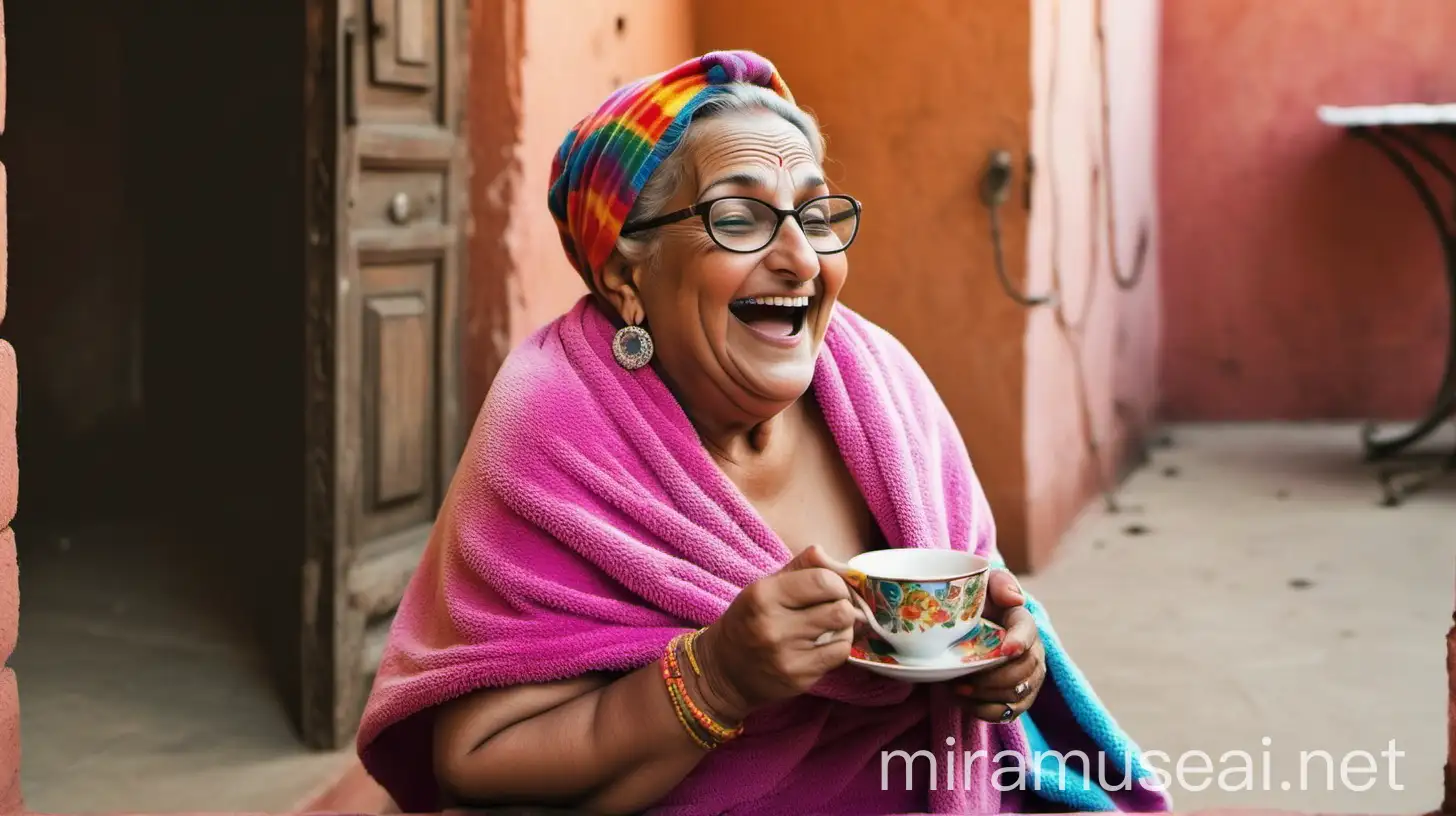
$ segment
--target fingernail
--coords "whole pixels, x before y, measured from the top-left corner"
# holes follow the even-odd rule
[[[1024,595],[1018,582],[1013,581],[1011,588],[1011,590],[1015,595],[1020,596]]]
[[[956,686],[955,691],[959,694],[968,696],[973,694],[975,691],[975,687],[968,684],[963,684]]]

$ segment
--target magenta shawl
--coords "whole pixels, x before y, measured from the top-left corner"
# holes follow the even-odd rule
[[[594,671],[625,672],[655,661],[673,635],[714,622],[741,588],[788,561],[790,553],[705,451],[682,410],[651,367],[628,373],[614,363],[610,348],[613,326],[591,300],[584,299],[513,352],[493,384],[422,561],[398,612],[358,737],[361,760],[407,813],[439,808],[430,755],[430,708],[474,689],[555,680]],[[910,686],[848,666],[826,677],[811,693],[753,716],[743,737],[711,753],[656,810],[677,814],[851,812],[994,812],[1021,804],[996,790],[984,761],[964,784],[961,767],[929,791],[926,777],[908,794],[899,762],[888,791],[881,789],[881,751],[888,748],[1026,753],[1028,743],[1023,724],[988,725],[961,714],[944,686]],[[891,547],[953,547],[996,557],[993,518],[955,425],[925,374],[902,344],[840,304],[827,334],[812,386],[839,447]]]

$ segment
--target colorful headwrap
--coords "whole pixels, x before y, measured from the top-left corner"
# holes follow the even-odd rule
[[[750,51],[720,51],[694,58],[658,75],[641,79],[614,92],[596,111],[582,120],[568,133],[553,161],[548,202],[568,258],[592,290],[598,289],[594,277],[611,254],[627,216],[651,174],[679,143],[695,111],[731,83],[747,83],[765,87],[791,103],[794,97],[770,61]]]

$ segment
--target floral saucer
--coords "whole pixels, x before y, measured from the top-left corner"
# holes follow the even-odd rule
[[[941,682],[984,670],[1005,662],[1012,656],[1002,653],[1004,627],[983,619],[977,628],[968,635],[955,643],[939,658],[910,661],[896,656],[889,645],[872,633],[861,634],[852,646],[849,661],[877,674],[914,683]]]

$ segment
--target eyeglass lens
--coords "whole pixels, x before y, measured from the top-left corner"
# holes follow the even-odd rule
[[[773,239],[779,220],[778,214],[762,202],[750,199],[730,198],[717,201],[710,207],[707,220],[713,239],[728,249],[747,252],[762,249]],[[855,235],[858,217],[852,199],[834,196],[808,201],[799,211],[799,220],[808,242],[816,252],[830,253],[842,250]]]

